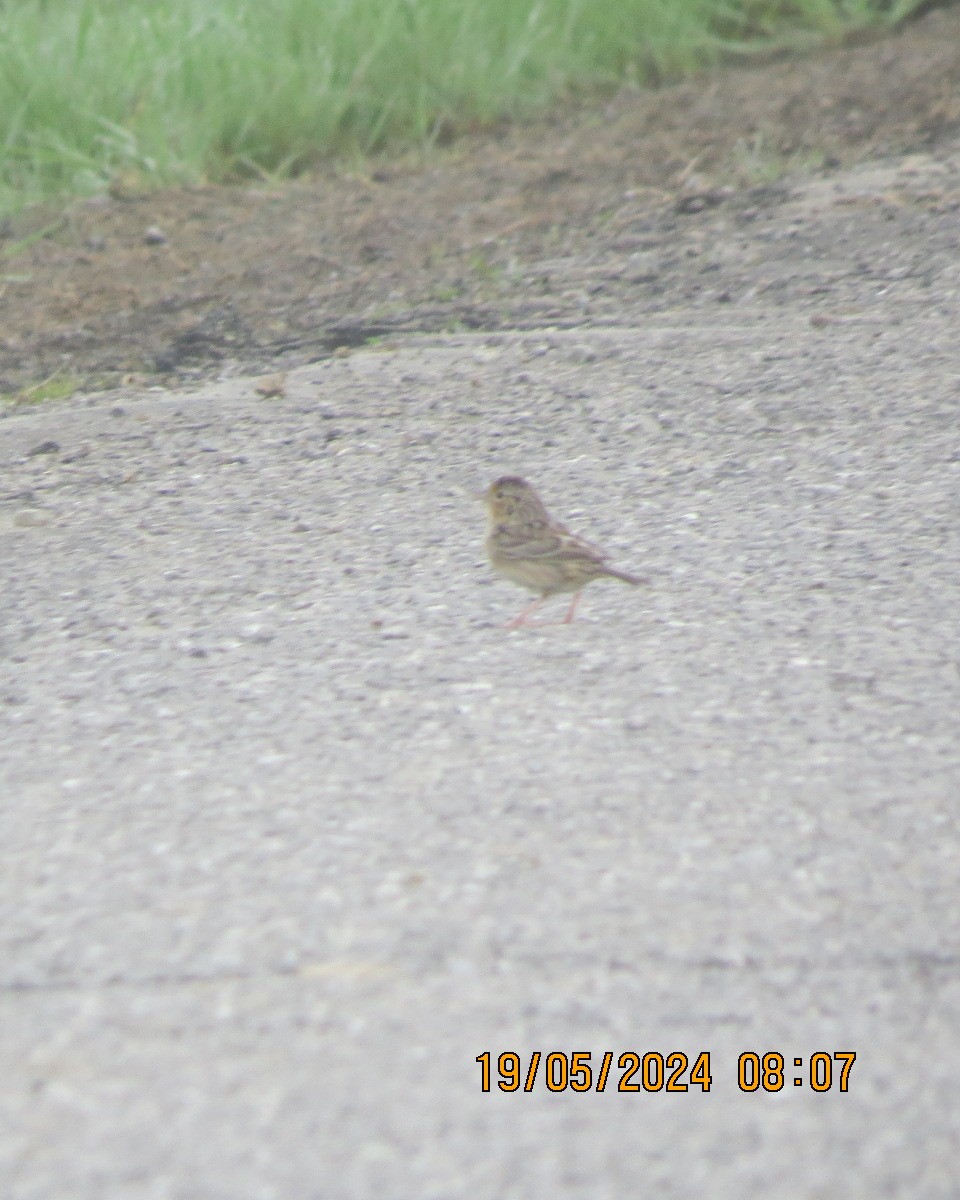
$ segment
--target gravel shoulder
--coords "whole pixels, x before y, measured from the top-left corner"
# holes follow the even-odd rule
[[[231,363],[193,389],[137,384],[56,404],[8,408],[0,422],[0,775],[0,1182],[10,1200],[487,1197],[847,1197],[946,1200],[955,1194],[959,1061],[960,722],[958,348],[960,145],[945,137],[930,148],[724,190],[713,180],[666,197],[622,196],[605,238],[550,247],[512,278],[498,329],[383,330],[376,343],[294,362],[273,390]],[[508,469],[534,480],[553,511],[652,582],[644,591],[593,584],[574,625],[504,631],[524,596],[489,576],[475,491]],[[711,1093],[481,1093],[478,1054],[591,1051],[712,1053]],[[793,1086],[816,1051],[856,1051],[848,1093]],[[739,1054],[782,1051],[788,1083],[778,1095],[737,1089]]]

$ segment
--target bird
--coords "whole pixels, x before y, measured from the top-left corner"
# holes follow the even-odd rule
[[[595,579],[609,577],[637,586],[646,580],[608,565],[607,557],[602,551],[579,538],[551,516],[534,488],[523,478],[507,475],[497,479],[481,495],[488,509],[489,527],[485,545],[492,566],[501,576],[541,594],[505,626],[511,630],[528,623],[531,615],[548,597],[561,593],[575,593],[562,623],[572,622],[584,586]]]

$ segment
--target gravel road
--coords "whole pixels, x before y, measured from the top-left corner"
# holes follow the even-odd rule
[[[228,378],[194,393],[115,393],[8,412],[0,423],[0,779],[0,1190],[7,1200],[538,1200],[542,1197],[955,1198],[960,1109],[960,577],[959,572],[960,168],[913,160],[783,188],[769,211],[717,215],[686,278],[710,280],[715,293],[638,317],[628,308],[577,328],[399,338],[290,373],[284,395],[265,399],[248,379]],[[479,489],[503,471],[526,474],[556,514],[651,582],[645,590],[592,584],[574,624],[504,631],[526,597],[485,566]],[[542,1060],[531,1092],[498,1090],[496,1059],[592,1052],[592,1090],[549,1092]],[[627,1051],[688,1054],[687,1093],[617,1091]],[[740,1092],[737,1059],[746,1051],[785,1055],[783,1090]],[[847,1092],[811,1090],[811,1054],[855,1051]],[[583,263],[551,263],[553,286],[585,287]],[[689,1079],[702,1051],[712,1056],[709,1094]],[[493,1089],[483,1094],[478,1054],[493,1054]],[[606,1090],[595,1087],[605,1052],[614,1056]]]

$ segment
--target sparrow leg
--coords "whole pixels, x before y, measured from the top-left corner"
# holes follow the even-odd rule
[[[582,591],[578,591],[574,595],[566,615],[562,623],[567,624],[572,622],[578,604],[582,593]]]
[[[514,618],[505,624],[505,628],[510,629],[515,629],[521,626],[529,623],[527,618],[544,602],[545,596],[540,596],[523,610]]]

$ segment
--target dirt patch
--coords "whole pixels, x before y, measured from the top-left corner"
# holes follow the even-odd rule
[[[715,210],[726,208],[750,219],[790,195],[780,182],[798,169],[828,178],[842,164],[951,141],[960,133],[960,9],[933,12],[882,41],[750,69],[735,69],[652,92],[623,92],[606,104],[561,113],[546,121],[484,133],[422,158],[372,164],[366,174],[337,171],[289,185],[243,189],[204,187],[141,195],[117,185],[114,194],[74,204],[61,218],[33,211],[5,224],[1,291],[0,393],[8,395],[59,372],[88,389],[160,378],[166,383],[193,381],[228,369],[253,372],[302,363],[395,331],[571,325],[690,301],[690,272],[674,269],[706,239]],[[12,255],[9,248],[53,221],[56,227]],[[953,203],[952,196],[929,195],[934,210]],[[574,278],[566,267],[576,258],[581,267]]]

